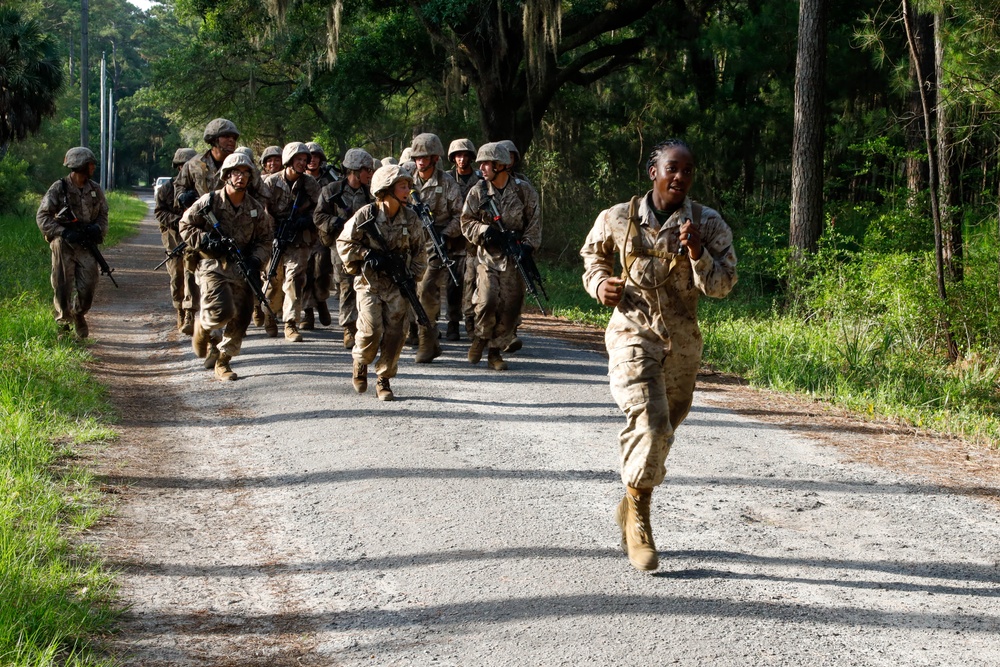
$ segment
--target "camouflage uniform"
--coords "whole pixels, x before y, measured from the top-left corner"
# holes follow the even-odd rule
[[[307,265],[314,246],[318,239],[318,234],[311,222],[320,191],[315,179],[307,174],[302,174],[292,183],[287,181],[283,171],[264,177],[264,185],[270,189],[270,198],[267,208],[275,223],[275,233],[280,225],[279,221],[291,215],[294,203],[300,189],[304,188],[304,194],[295,216],[310,221],[309,225],[296,233],[292,241],[286,248],[281,261],[284,269],[284,278],[282,284],[282,291],[284,295],[282,312],[285,323],[301,321],[303,307]],[[278,299],[276,286],[270,286],[272,306],[276,310],[274,301]]]
[[[238,356],[250,320],[254,296],[238,268],[225,257],[213,258],[202,256],[198,264],[197,275],[200,292],[200,326],[206,331],[225,328],[218,349],[220,353],[229,357]],[[224,188],[199,198],[184,214],[179,223],[180,234],[194,252],[200,251],[202,234],[213,227],[206,214],[209,206],[217,219],[222,233],[234,240],[245,256],[255,258],[262,265],[266,264],[270,251],[273,223],[262,204],[247,194],[239,207],[233,207]]]
[[[498,249],[483,247],[483,235],[492,217],[480,208],[486,196],[493,196],[505,227],[519,235],[524,245],[537,250],[541,241],[541,214],[537,192],[526,182],[512,176],[501,193],[484,179],[471,188],[466,199],[461,220],[463,233],[468,241],[478,246],[476,260],[476,285],[473,301],[475,309],[475,337],[489,342],[487,347],[503,349],[513,340],[516,325],[522,308],[525,287],[514,263]]]
[[[427,205],[433,219],[435,227],[444,241],[449,258],[457,261],[452,268],[461,281],[463,266],[458,262],[464,257],[466,244],[462,232],[460,222],[464,200],[461,195],[461,190],[453,178],[438,166],[428,181],[423,181],[418,174],[414,178],[414,186],[422,202]],[[436,340],[436,323],[440,311],[442,286],[447,285],[448,294],[453,296],[455,287],[450,280],[448,271],[438,260],[428,239],[427,249],[429,260],[427,268],[419,282],[418,295],[431,323]],[[458,302],[453,304],[452,298],[448,299],[448,321],[458,323],[462,317],[460,296]],[[461,285],[456,289],[461,296]]]
[[[218,174],[221,163],[216,163],[210,148],[205,153],[190,160],[184,164],[174,182],[174,203],[177,208],[185,210],[179,199],[185,191],[194,190],[199,197],[222,187]]]
[[[324,240],[334,251],[334,263],[340,279],[339,312],[338,319],[340,326],[354,325],[358,319],[358,308],[354,285],[354,276],[348,274],[343,267],[343,262],[336,248],[337,239],[346,221],[364,206],[372,202],[372,197],[367,188],[363,185],[356,189],[352,188],[346,178],[329,185],[322,190],[314,216],[314,222]]]
[[[379,355],[375,370],[380,378],[395,378],[404,341],[404,328],[411,306],[386,273],[373,271],[363,264],[368,249],[374,248],[404,255],[412,275],[419,276],[424,272],[427,262],[424,233],[417,215],[409,207],[402,206],[391,221],[377,204],[370,204],[357,211],[346,224],[337,241],[337,249],[347,272],[354,275],[358,312],[358,329],[353,352],[355,362],[369,364]],[[389,245],[388,249],[381,248],[358,226],[373,215],[381,234]]]
[[[737,281],[731,230],[715,210],[692,204],[690,198],[660,226],[652,210],[651,195],[647,193],[637,206],[637,231],[627,245],[632,262],[629,281],[607,327],[605,338],[609,359],[611,393],[628,420],[619,437],[622,481],[629,487],[647,491],[660,484],[665,477],[665,463],[676,429],[689,412],[702,350],[702,339],[696,319],[699,296],[724,297]],[[585,264],[583,283],[588,293],[597,298],[599,285],[613,274],[613,268],[628,235],[629,203],[621,203],[599,214],[580,252]],[[679,228],[689,217],[701,233],[703,253],[697,262],[677,253],[680,247]],[[665,281],[664,285],[652,293],[647,289]]]
[[[90,310],[100,274],[96,258],[82,245],[68,242],[62,236],[64,228],[75,226],[82,228],[92,223],[100,228],[100,243],[108,232],[108,205],[100,185],[89,179],[80,189],[72,182],[72,176],[68,175],[52,184],[42,199],[36,215],[36,222],[51,250],[51,283],[54,292],[53,301],[56,321],[61,325],[67,327],[75,322],[75,317],[84,315]],[[75,224],[57,217],[68,203],[70,209],[77,218]]]
[[[187,311],[197,309],[198,291],[195,276],[198,260],[197,256],[184,250],[178,257],[167,260],[166,266],[170,280],[171,297],[175,309]],[[174,178],[167,183],[161,186],[157,192],[155,200],[154,215],[160,227],[162,243],[165,251],[170,251],[182,242],[178,227],[183,211],[176,203],[174,195]]]
[[[462,269],[463,281],[462,289],[461,306],[462,313],[467,321],[474,318],[473,294],[475,289],[477,245],[466,243]],[[457,168],[448,172],[458,183],[461,193],[463,206],[470,189],[482,180],[481,173],[475,169],[469,176],[458,175]],[[449,309],[451,306],[451,301],[449,297]]]

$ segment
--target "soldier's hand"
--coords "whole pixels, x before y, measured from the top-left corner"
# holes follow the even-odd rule
[[[185,209],[187,209],[197,201],[198,195],[195,190],[185,190],[177,199],[178,203]]]
[[[694,226],[691,220],[687,219],[681,227],[679,231],[680,239],[680,245],[687,250],[689,257],[693,260],[697,261],[701,256],[703,251],[700,230]]]
[[[371,270],[377,272],[385,270],[388,266],[388,257],[382,252],[371,248],[366,254],[364,260],[365,266]]]
[[[502,241],[503,237],[501,232],[492,226],[488,226],[482,236],[482,241],[484,246],[498,246]]]
[[[207,232],[202,234],[199,240],[199,248],[205,256],[215,259],[222,257],[225,253],[225,245],[222,240]]]
[[[624,281],[620,278],[611,277],[603,281],[599,286],[597,293],[599,301],[606,306],[613,307],[617,306],[622,297],[624,286]]]
[[[84,227],[83,231],[89,240],[95,243],[100,243],[102,240],[102,235],[100,227],[97,223],[89,223]]]
[[[81,228],[77,225],[63,227],[60,234],[63,239],[69,243],[77,244],[83,242],[86,238],[86,237]]]

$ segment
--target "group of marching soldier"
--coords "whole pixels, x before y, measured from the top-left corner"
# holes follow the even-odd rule
[[[252,319],[271,337],[278,337],[280,320],[286,342],[302,342],[302,331],[333,324],[327,300],[336,294],[344,346],[353,353],[353,386],[360,394],[367,390],[369,365],[374,364],[377,398],[392,401],[391,378],[395,377],[404,343],[416,345],[415,363],[428,363],[442,354],[437,323],[445,294],[446,340],[459,341],[462,318],[470,341],[467,359],[476,365],[486,353],[489,368],[499,371],[509,368],[501,353],[521,349],[516,333],[525,294],[523,266],[535,267],[532,256],[542,237],[538,193],[522,175],[514,172],[518,154],[511,141],[488,143],[477,149],[468,138],[452,141],[447,157],[454,169],[443,170],[444,147],[437,134],[418,134],[400,158],[376,159],[361,147],[347,150],[341,163],[342,174],[330,165],[320,144],[296,142],[265,148],[257,165],[249,148],[237,146],[239,132],[232,121],[217,118],[208,124],[202,137],[211,148],[201,155],[188,148],[177,149],[173,162],[177,177],[157,190],[155,214],[160,225],[178,328],[192,337],[193,350],[222,381],[238,378],[231,365]]]
[[[366,392],[369,364],[375,363],[377,397],[388,401],[407,331],[417,343],[416,362],[427,363],[441,354],[437,326],[442,291],[447,284],[447,339],[457,340],[462,316],[471,339],[467,360],[476,365],[487,350],[489,368],[507,369],[500,352],[520,347],[516,334],[526,287],[533,293],[537,274],[531,254],[540,244],[541,225],[537,193],[515,170],[516,153],[509,142],[488,143],[476,150],[467,138],[454,141],[447,154],[455,169],[446,173],[439,164],[445,151],[435,134],[419,134],[401,158],[378,161],[357,147],[344,154],[342,175],[331,169],[320,146],[295,142],[263,151],[259,169],[248,150],[237,147],[238,131],[231,121],[218,118],[207,125],[203,139],[212,147],[201,156],[182,148],[175,154],[176,180],[158,191],[156,209],[171,272],[171,291],[180,330],[190,334],[195,352],[222,381],[237,378],[231,367],[252,317],[274,338],[281,316],[286,341],[302,341],[301,330],[332,323],[326,300],[336,290],[345,346],[353,351],[353,388]],[[619,435],[620,471],[625,490],[615,513],[623,549],[636,570],[655,570],[659,563],[650,518],[652,491],[663,482],[675,431],[689,413],[702,350],[697,311],[700,296],[724,297],[737,281],[731,230],[716,211],[693,202],[688,195],[696,171],[693,151],[680,139],[657,143],[646,166],[652,189],[599,213],[581,250],[584,288],[600,303],[614,309],[605,333],[611,393],[628,422]],[[89,335],[85,315],[92,302],[98,271],[111,274],[97,247],[107,232],[107,202],[92,177],[96,160],[87,148],[72,148],[64,161],[72,173],[52,185],[42,200],[36,220],[51,248],[55,315],[62,336],[74,327],[79,338]]]

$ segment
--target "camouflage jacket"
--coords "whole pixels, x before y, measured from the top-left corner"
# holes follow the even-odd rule
[[[322,188],[313,218],[322,242],[329,247],[335,247],[337,239],[345,223],[354,213],[373,201],[370,193],[367,188],[363,185],[356,189],[351,187],[346,178],[339,181],[334,182]]]
[[[473,170],[466,180],[457,172],[457,168],[454,168],[448,172],[456,182],[460,189],[462,202],[464,203],[470,189],[482,179],[481,172],[478,170]]]
[[[375,272],[364,266],[365,256],[370,248],[402,254],[411,273],[418,280],[427,267],[427,255],[423,229],[416,213],[403,205],[391,220],[376,202],[363,207],[348,220],[337,241],[337,250],[348,273],[358,276],[355,286],[363,287],[375,294],[386,295],[397,288],[385,272]],[[389,248],[380,248],[378,243],[366,232],[364,225],[375,224],[388,244]]]
[[[233,239],[244,255],[256,257],[263,267],[270,257],[273,223],[264,206],[247,194],[240,206],[236,207],[230,201],[223,188],[199,198],[183,215],[178,226],[182,239],[188,242],[190,248],[196,252],[201,250],[202,233],[210,231],[214,226],[208,215],[209,209],[218,222],[221,233]],[[215,259],[203,257],[199,266],[201,270],[227,273],[231,275],[238,275],[238,270],[226,257]]]
[[[636,223],[629,238],[629,202],[621,203],[599,214],[580,252],[584,262],[583,284],[588,293],[596,299],[600,283],[612,276],[616,259],[621,259],[622,248],[626,247],[626,262],[630,264],[629,275],[621,300],[614,310],[606,332],[606,345],[609,350],[630,346],[639,346],[660,352],[671,343],[671,338],[700,337],[697,324],[697,305],[701,295],[721,298],[728,294],[737,281],[735,255],[731,230],[714,209],[693,205],[689,197],[680,209],[660,226],[651,207],[651,193],[640,198]],[[679,229],[686,219],[691,219],[700,231],[704,250],[697,261],[680,252]]]
[[[218,172],[221,163],[217,166],[210,150],[193,158],[183,165],[178,175],[174,180],[174,203],[179,209],[183,210],[177,199],[187,190],[195,190],[200,197],[211,191],[217,190],[222,187]]]
[[[501,216],[504,228],[516,232],[524,245],[537,249],[541,242],[541,212],[537,193],[527,181],[512,176],[501,193],[489,182],[484,179],[471,188],[465,202],[461,219],[462,231],[468,241],[479,246],[477,256],[478,261],[491,269],[499,271],[513,270],[514,266],[498,247],[489,249],[483,246],[483,234],[491,224],[492,214],[482,209],[483,202],[489,197],[493,197]]]
[[[270,192],[270,198],[267,203],[268,212],[274,220],[276,234],[282,222],[291,216],[296,199],[301,191],[303,192],[300,204],[295,214],[298,219],[308,220],[308,226],[297,231],[291,244],[293,246],[312,246],[319,238],[313,220],[314,211],[319,199],[320,189],[316,180],[307,174],[302,174],[292,183],[287,181],[283,171],[265,176],[263,182]]]
[[[155,197],[154,216],[159,224],[160,230],[162,232],[169,230],[177,231],[180,219],[183,214],[183,210],[175,203],[173,183],[175,179],[172,179],[157,189]]]
[[[70,210],[77,219],[76,224],[83,225],[95,223],[100,227],[102,242],[108,231],[108,205],[102,190],[97,183],[89,179],[81,189],[77,187],[68,175],[52,184],[42,199],[36,215],[36,222],[48,243],[61,235],[63,228],[73,224],[70,219],[58,216],[68,204]]]

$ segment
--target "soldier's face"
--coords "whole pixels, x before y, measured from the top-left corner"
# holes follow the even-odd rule
[[[217,142],[218,147],[227,155],[232,153],[235,151],[237,144],[237,135],[226,134],[218,137]]]
[[[314,153],[310,155],[307,167],[310,172],[315,171],[319,169],[322,161],[320,154]]]
[[[421,175],[428,174],[434,169],[434,156],[422,156],[414,158],[414,160],[418,171]]]
[[[370,187],[371,182],[374,170],[366,167],[362,167],[358,172],[358,177],[361,183],[362,184],[367,187]]]
[[[404,178],[397,181],[393,187],[393,194],[395,198],[401,202],[405,202],[409,198],[412,183]]]
[[[681,146],[675,146],[668,149],[662,153],[655,166],[650,168],[649,173],[650,177],[653,181],[653,187],[660,201],[674,207],[679,206],[683,203],[693,182],[695,166],[693,157],[687,149]]]
[[[264,160],[263,164],[265,173],[270,174],[277,173],[281,168],[281,160],[280,156],[270,156]]]
[[[87,170],[87,175],[88,179],[93,177],[94,173],[95,175],[97,165],[93,162],[88,162],[86,166]]]
[[[229,173],[228,184],[236,191],[245,191],[250,182],[251,174],[250,169],[244,166],[243,166],[232,169]]]
[[[480,169],[483,175],[483,178],[488,181],[492,181],[496,176],[495,162],[489,161],[484,162],[480,163]]]
[[[464,151],[454,154],[454,163],[460,173],[468,173],[471,169],[471,165],[473,157],[471,153]]]
[[[293,156],[289,166],[296,172],[300,174],[304,173],[306,169],[310,159],[309,155],[302,153]]]

